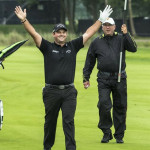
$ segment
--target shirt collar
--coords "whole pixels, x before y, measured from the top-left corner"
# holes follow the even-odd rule
[[[115,32],[114,31],[113,36],[105,36],[104,34],[100,35],[100,38],[106,38],[104,37],[108,38],[106,37],[112,37],[118,35],[118,34],[119,33]]]
[[[58,46],[59,47],[61,46],[54,41],[54,45]],[[63,47],[67,47],[68,46],[67,41],[63,46]]]

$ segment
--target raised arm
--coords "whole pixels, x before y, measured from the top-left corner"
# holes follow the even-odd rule
[[[38,48],[39,47],[40,47],[42,39],[41,35],[39,33],[38,34],[34,28],[29,22],[26,17],[27,17],[26,9],[24,9],[24,12],[20,6],[16,6],[15,11],[16,16],[18,17],[24,26],[24,27],[26,30],[31,36],[34,40],[34,41]]]
[[[90,27],[89,27],[83,35],[83,46],[88,40],[88,39],[92,37],[98,30],[101,26],[104,21],[108,18],[113,11],[110,5],[109,6],[107,5],[102,13],[101,9],[100,12],[100,16],[98,20]]]
[[[137,50],[137,45],[133,38],[133,36],[132,38],[129,32],[128,32],[126,24],[123,24],[121,28],[122,33],[123,31],[124,39],[124,49],[131,52],[136,52]]]

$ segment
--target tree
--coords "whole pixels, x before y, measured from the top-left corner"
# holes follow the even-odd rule
[[[87,10],[88,11],[90,12],[93,18],[93,21],[96,21],[98,19],[99,15],[99,10],[104,8],[105,6],[105,2],[106,0],[105,1],[99,0],[81,0],[82,4],[83,3]]]
[[[71,32],[75,32],[75,12],[76,0],[61,0],[60,4],[61,2],[61,22],[65,24],[65,19],[69,19],[68,20],[69,27],[68,27]]]
[[[115,19],[122,19],[122,14],[124,6],[124,0],[80,0],[84,5],[89,13],[93,16],[93,20],[96,20],[99,14],[98,15],[98,10],[100,9],[102,10],[107,4],[112,6],[113,10],[114,10],[111,16]],[[136,33],[134,25],[134,21],[133,18],[140,17],[150,17],[150,10],[149,8],[150,4],[150,0],[135,0],[137,1],[128,0],[128,6],[126,15],[129,20],[131,32],[135,37]]]
[[[35,4],[36,0],[25,0],[27,1],[21,0],[17,0],[20,5],[21,3],[21,7],[24,7],[28,5],[29,3],[29,6],[33,4]],[[14,17],[15,13],[12,13],[6,18],[5,19],[2,23],[3,24],[7,24],[8,21],[13,17]]]
[[[27,1],[23,0],[16,0],[20,3],[23,4],[27,3],[25,4],[28,4],[28,6],[35,5],[33,4],[38,4],[39,2],[39,0],[25,0]]]
[[[105,5],[108,5],[108,0],[105,0]]]
[[[114,10],[112,16],[114,17],[112,18],[118,19],[122,19],[123,17],[124,0],[123,1],[109,0],[108,1],[111,6],[112,6],[113,10]],[[133,13],[132,4],[132,0],[128,0],[127,7],[128,5],[127,11],[125,13],[127,17],[127,14],[129,14],[128,18],[129,16],[129,21],[130,25],[131,33],[133,36],[136,36],[136,33],[134,25],[133,17],[134,17]],[[127,13],[128,11],[129,13]]]
[[[134,36],[136,36],[136,31],[135,30],[133,18],[132,7],[132,0],[128,0],[129,16],[130,24],[131,30],[131,34]]]
[[[60,18],[61,22],[61,23],[65,24],[66,13],[65,11],[65,7],[64,3],[65,5],[65,0],[61,0],[60,3],[61,9],[60,10],[61,16],[61,20]]]
[[[150,0],[135,0],[137,1],[132,1],[133,15],[135,17],[141,17],[150,16],[150,9],[149,8],[150,4]]]
[[[75,6],[76,0],[72,0],[72,3],[70,0],[66,0],[66,16],[68,19],[69,23],[69,27],[70,31],[73,31],[74,33],[75,29],[75,22],[74,24],[75,16]]]
[[[140,17],[149,17],[150,15],[150,10],[149,8],[150,4],[150,0],[135,0],[137,1],[128,0],[128,7],[127,12],[129,12],[127,16],[129,17],[129,21],[132,35],[135,36],[136,36],[136,30],[135,32],[134,22],[133,18]],[[113,7],[114,11],[112,15],[112,17],[113,15],[115,19],[120,19],[122,15],[122,13],[120,13],[123,8],[124,1],[108,0],[107,0],[112,7]]]

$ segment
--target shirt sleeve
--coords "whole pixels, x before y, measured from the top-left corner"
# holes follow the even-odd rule
[[[83,69],[83,82],[89,81],[90,77],[91,74],[96,62],[96,55],[94,51],[93,46],[94,45],[93,42],[92,42],[88,50],[88,52],[86,58],[85,65]]]
[[[81,36],[76,39],[71,41],[72,44],[76,52],[77,53],[80,49],[84,47],[83,42],[83,36]]]
[[[137,51],[137,47],[136,43],[130,34],[131,33],[128,33],[124,35],[124,46],[125,50],[132,52],[136,52]]]
[[[48,49],[50,42],[49,42],[43,38],[42,37],[42,41],[40,46],[39,49],[43,54],[46,53],[46,52]]]

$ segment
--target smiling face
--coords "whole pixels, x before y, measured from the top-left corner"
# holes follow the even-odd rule
[[[65,44],[67,36],[67,31],[63,29],[61,29],[55,32],[53,32],[54,41],[58,44],[61,45]]]
[[[112,36],[116,28],[116,25],[113,25],[109,23],[104,23],[102,27],[103,33],[104,31],[105,36]]]

